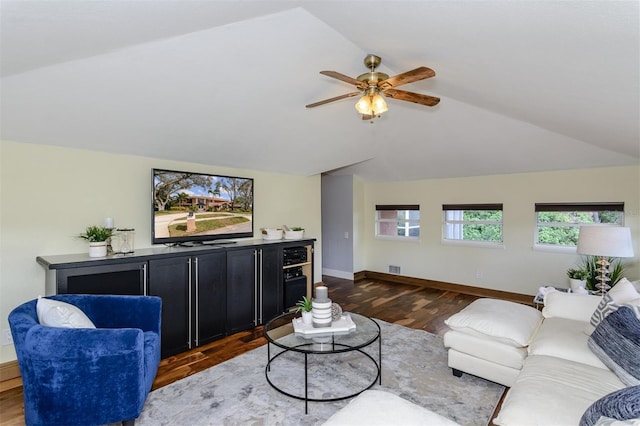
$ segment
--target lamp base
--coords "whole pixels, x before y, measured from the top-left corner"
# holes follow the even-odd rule
[[[595,285],[597,291],[597,295],[604,296],[611,287],[609,284],[610,280],[608,276],[608,268],[610,264],[605,257],[601,257],[596,263],[600,267],[595,271],[601,274],[595,278],[598,281]]]

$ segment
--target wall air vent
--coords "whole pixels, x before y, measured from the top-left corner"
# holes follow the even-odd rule
[[[393,265],[389,265],[388,268],[389,273],[394,274],[399,274],[401,273],[401,269],[400,266]]]

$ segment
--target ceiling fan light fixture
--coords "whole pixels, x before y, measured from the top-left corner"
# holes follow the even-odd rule
[[[371,101],[372,105],[372,109],[374,113],[374,115],[379,115],[389,110],[386,103],[382,95],[378,94],[376,94],[372,99]]]
[[[373,111],[371,97],[367,94],[363,95],[358,101],[355,106],[355,108],[360,114],[373,115]]]

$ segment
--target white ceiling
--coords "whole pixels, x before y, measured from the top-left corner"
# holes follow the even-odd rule
[[[464,176],[640,164],[640,3],[636,1],[530,1],[526,0],[494,1],[210,1],[172,0],[48,1],[0,0],[1,78],[1,139],[82,148],[216,165],[307,175],[324,172],[356,174],[367,180],[393,180]],[[379,70],[394,75],[423,65],[435,69],[437,77],[400,87],[405,90],[438,96],[443,100],[434,108],[389,99],[389,111],[373,124],[358,118],[354,97],[307,110],[303,105],[353,91],[350,85],[318,74],[322,70],[333,70],[354,77],[366,71],[362,60],[368,52],[384,58]]]

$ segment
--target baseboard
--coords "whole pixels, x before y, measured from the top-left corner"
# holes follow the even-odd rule
[[[504,291],[450,283],[437,281],[432,280],[378,272],[368,271],[360,271],[354,274],[354,280],[371,279],[389,282],[416,285],[446,291],[450,291],[480,297],[486,297],[510,301],[534,306],[533,300],[533,296],[523,294]]]
[[[322,270],[322,274],[327,275],[333,277],[351,280],[354,280],[354,274],[351,272],[342,271],[330,269],[323,268]]]
[[[10,361],[5,363],[0,364],[0,392],[1,392],[22,386],[22,382],[20,374],[19,366],[17,361]]]

